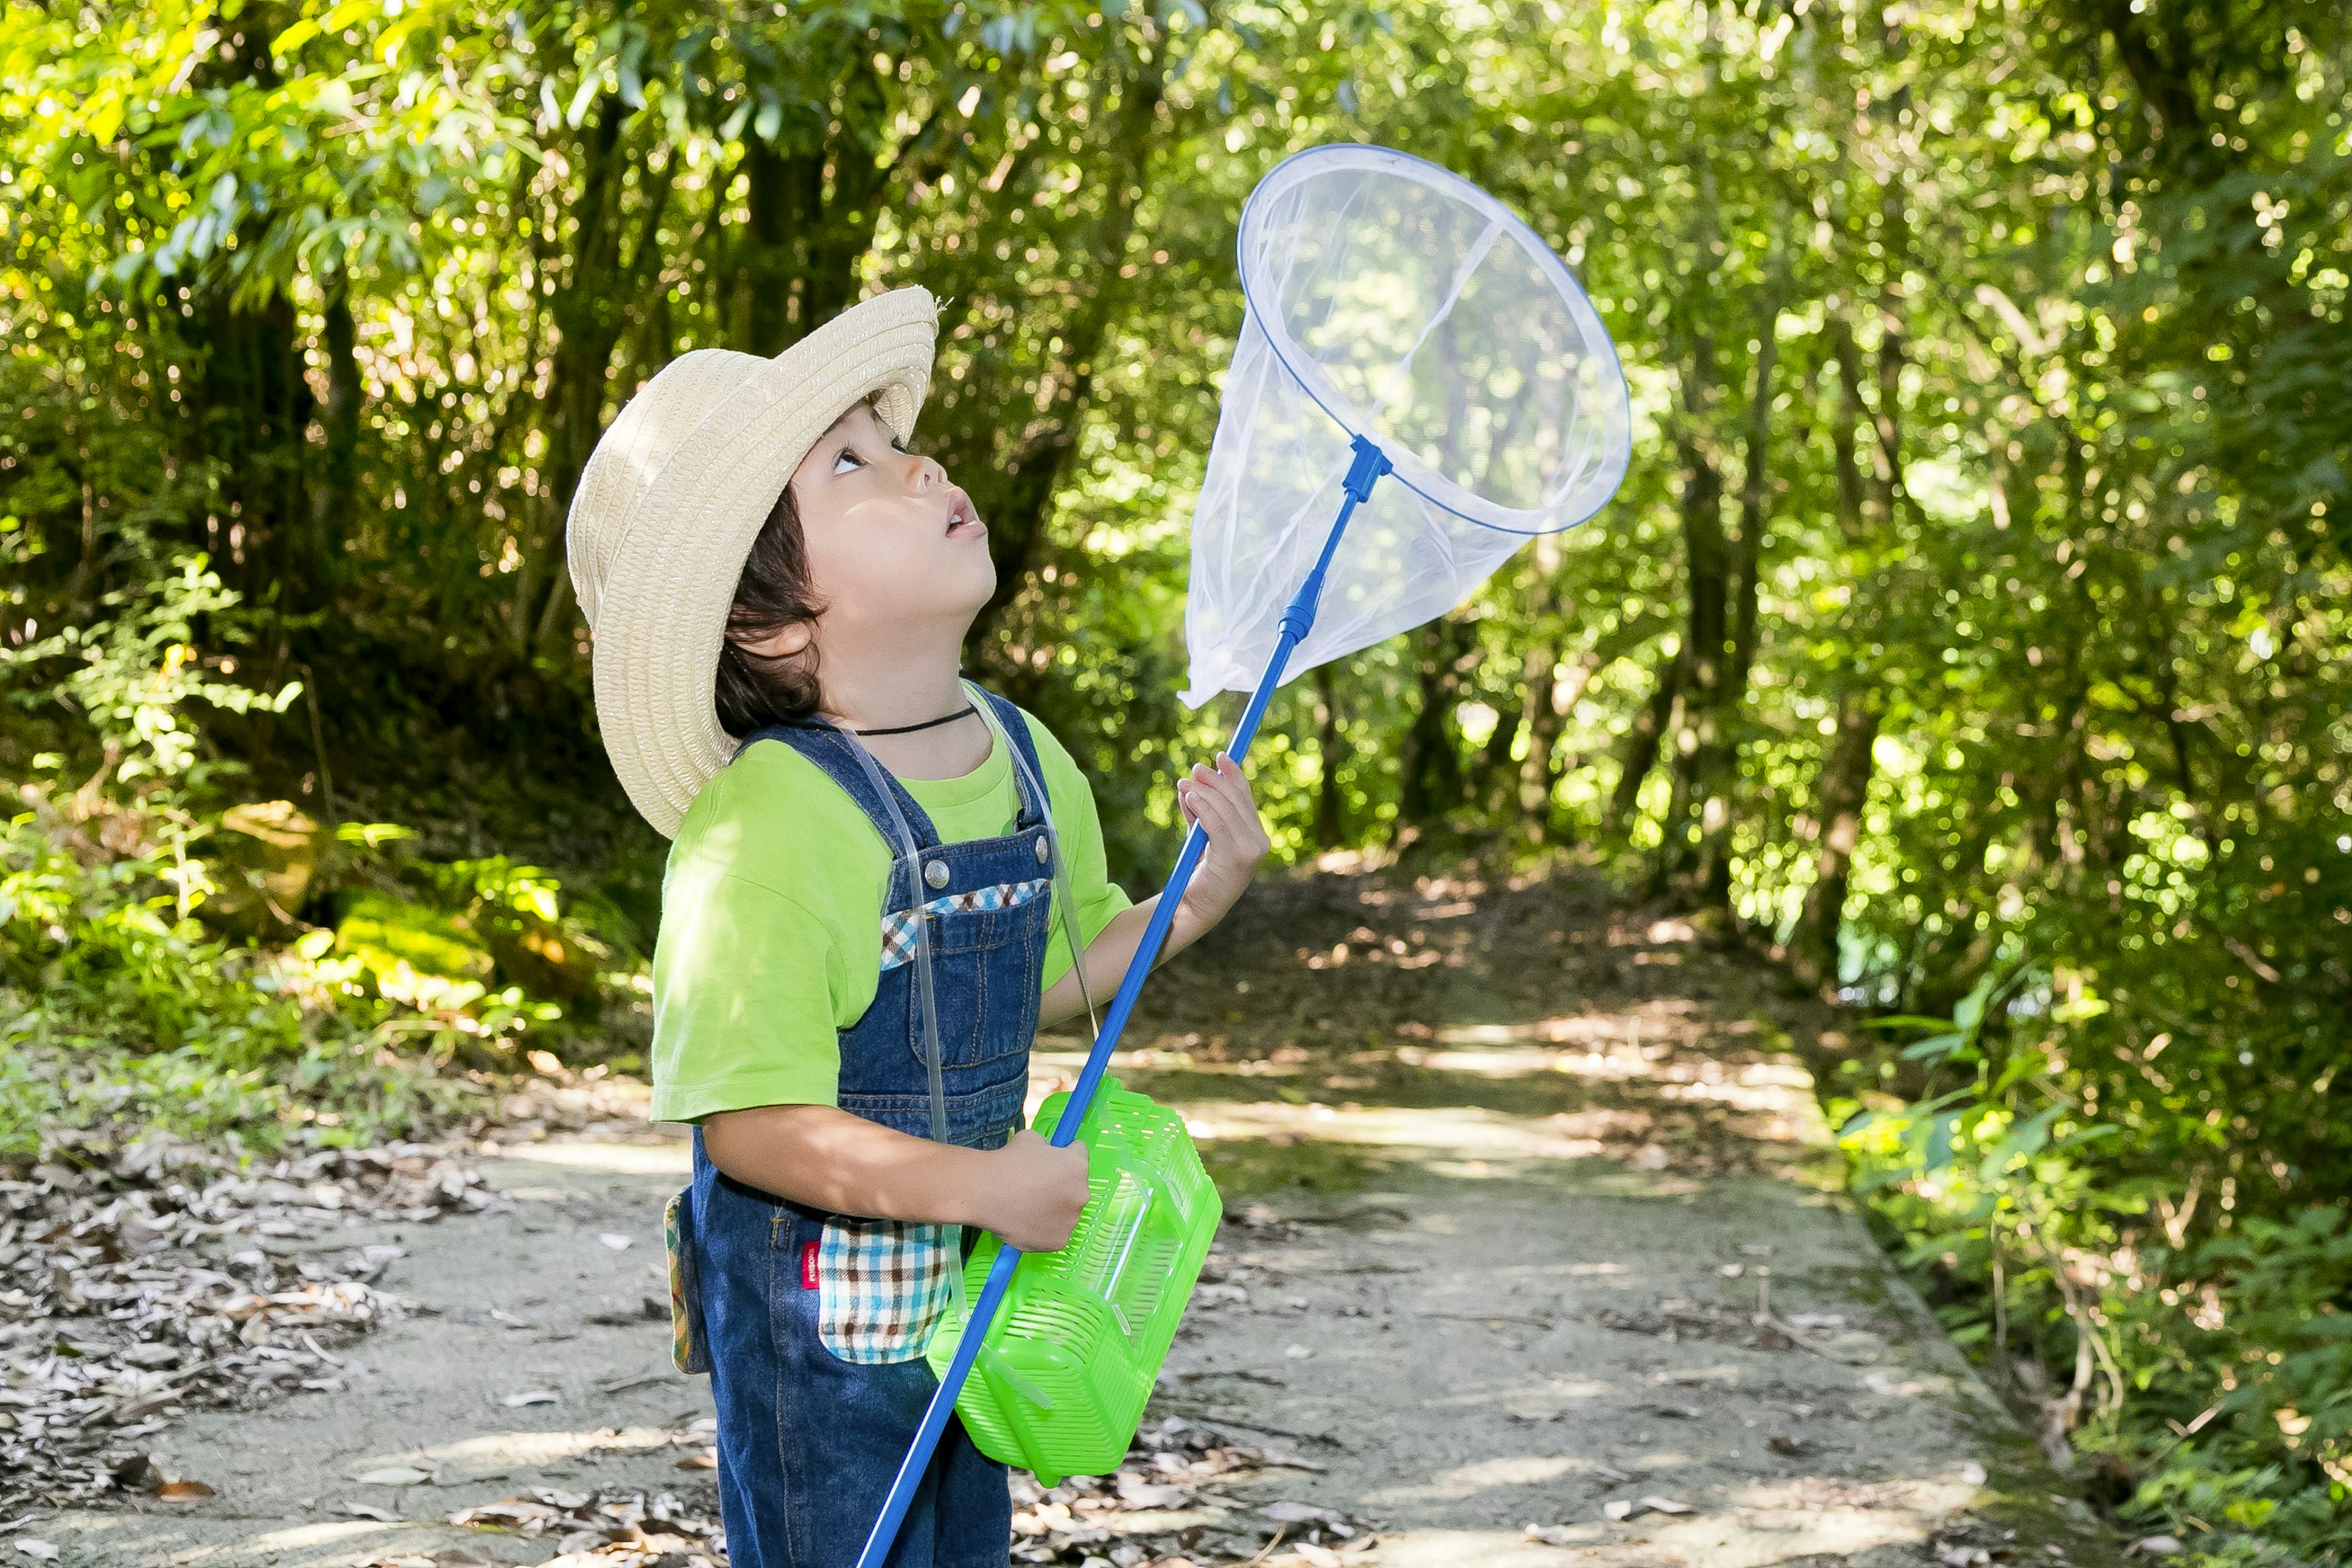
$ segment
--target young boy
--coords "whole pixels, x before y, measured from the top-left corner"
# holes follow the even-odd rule
[[[646,818],[673,838],[655,968],[655,1116],[695,1123],[695,1180],[672,1210],[681,1361],[708,1359],[717,1406],[721,1507],[734,1568],[845,1568],[856,1560],[936,1383],[922,1356],[961,1267],[959,1227],[983,1226],[1028,1252],[1065,1246],[1088,1194],[1084,1145],[1057,1150],[1021,1126],[1032,1035],[1083,1006],[1068,922],[1087,975],[1116,981],[1151,915],[1108,881],[1096,809],[1084,778],[1059,742],[1014,706],[959,681],[961,640],[996,581],[982,519],[937,463],[905,448],[929,382],[937,312],[925,290],[905,288],[857,305],[772,361],[726,351],[694,351],[663,368],[617,416],[584,469],[567,525],[571,573],[593,630],[599,724],[616,773]],[[902,1568],[981,1568],[1009,1561],[1007,1474],[950,1422],[889,1558]],[[1207,827],[1209,849],[1173,920],[1169,952],[1192,942],[1238,900],[1268,847],[1246,781],[1224,755],[1179,782],[1183,812]],[[927,940],[946,1140],[937,1141],[917,921]],[[1076,910],[1053,908],[1055,835],[1067,860]]]

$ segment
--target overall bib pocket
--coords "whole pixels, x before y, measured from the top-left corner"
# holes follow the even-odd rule
[[[824,1350],[841,1361],[857,1364],[886,1364],[919,1359],[952,1300],[953,1272],[961,1263],[951,1241],[957,1227],[936,1224],[835,1216],[826,1220],[814,1239],[799,1226],[798,1287],[815,1289],[817,1338]]]
[[[1030,907],[1049,894],[1051,879],[1037,878],[993,884],[927,900],[920,911],[928,920],[937,994],[968,997],[972,1005],[941,1012],[938,1017],[943,1065],[950,1069],[977,1067],[1027,1047],[1026,1031],[985,1029],[993,991],[1013,991],[1033,984],[1043,959],[1043,922]],[[917,910],[905,909],[883,915],[882,970],[885,974],[915,958]],[[908,1047],[918,1064],[923,1062],[925,1047],[919,1013],[909,1008]]]

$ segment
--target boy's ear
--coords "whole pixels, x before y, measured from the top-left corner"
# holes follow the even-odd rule
[[[770,659],[793,657],[806,651],[814,639],[814,622],[797,622],[760,639],[730,638],[746,653]]]

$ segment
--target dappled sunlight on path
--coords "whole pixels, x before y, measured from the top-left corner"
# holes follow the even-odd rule
[[[1840,1044],[1828,1011],[1781,996],[1770,974],[1666,917],[1625,915],[1579,878],[1496,890],[1332,875],[1268,880],[1211,940],[1157,975],[1115,1072],[1183,1112],[1225,1193],[1227,1215],[1130,1462],[1117,1478],[1039,1492],[1023,1477],[1014,1562],[1119,1568],[2105,1568],[2114,1552],[1871,1245],[1846,1198],[1804,1061]],[[344,1354],[339,1390],[256,1412],[201,1411],[155,1443],[158,1464],[217,1483],[205,1503],[55,1515],[42,1525],[91,1568],[347,1568],[436,1560],[543,1563],[573,1527],[558,1521],[536,1536],[473,1526],[635,1496],[686,1518],[711,1506],[707,1386],[670,1371],[658,1215],[688,1167],[682,1131],[643,1122],[641,1085],[567,1082],[480,1163],[495,1204],[464,1219],[347,1229],[339,1241],[405,1249],[381,1284],[402,1310]],[[1083,1044],[1066,1032],[1038,1044],[1032,1104],[1076,1073]]]
[[[1132,1087],[1193,1109],[1198,1139],[1315,1140],[1363,1146],[1561,1160],[1603,1155],[1683,1175],[1769,1174],[1831,1182],[1830,1141],[1798,1050],[1840,1040],[1827,1009],[1784,998],[1759,967],[1709,948],[1680,919],[1623,916],[1579,877],[1489,889],[1441,879],[1399,889],[1372,877],[1324,874],[1264,885],[1202,945],[1157,975],[1114,1067]],[[1070,1077],[1083,1059],[1083,1040],[1066,1035],[1040,1039],[1038,1068]]]
[[[1805,1059],[1843,1046],[1833,1013],[1784,994],[1772,973],[1664,916],[1626,914],[1580,877],[1499,889],[1325,874],[1263,886],[1211,940],[1160,974],[1113,1069],[1129,1085],[1181,1108],[1226,1194],[1230,1215],[1160,1392],[1163,1410],[1283,1438],[1322,1467],[1268,1489],[1377,1528],[1370,1563],[1426,1567],[1499,1563],[1663,1568],[1985,1561],[2094,1562],[2112,1549],[2085,1520],[1878,1254],[1840,1190],[1840,1167]],[[1034,1088],[1040,1097],[1076,1072],[1081,1040],[1041,1040]]]

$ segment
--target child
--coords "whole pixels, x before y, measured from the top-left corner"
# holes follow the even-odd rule
[[[617,416],[584,470],[567,526],[570,569],[594,636],[594,684],[602,732],[618,776],[646,819],[673,837],[655,967],[654,1115],[695,1123],[693,1184],[671,1208],[681,1363],[713,1373],[722,1512],[734,1568],[845,1568],[856,1560],[936,1384],[922,1351],[952,1292],[959,1227],[985,1227],[1026,1251],[1061,1248],[1087,1199],[1084,1145],[1056,1151],[1021,1125],[1033,1030],[1082,1008],[1067,921],[1089,975],[1116,981],[1150,916],[1108,880],[1095,804],[1075,763],[1052,736],[1008,702],[959,683],[961,640],[995,585],[984,522],[937,463],[904,447],[929,382],[937,313],[927,292],[909,287],[857,305],[772,361],[720,350],[688,353],[658,373]],[[1007,1474],[950,1422],[889,1559],[905,1568],[1006,1564],[1011,1531]],[[1167,942],[1171,952],[1193,942],[1234,903],[1268,847],[1246,781],[1223,755],[1179,782],[1179,800],[1210,841]],[[926,921],[947,1142],[937,1142],[915,935]],[[1076,909],[1053,908],[1056,832]]]

